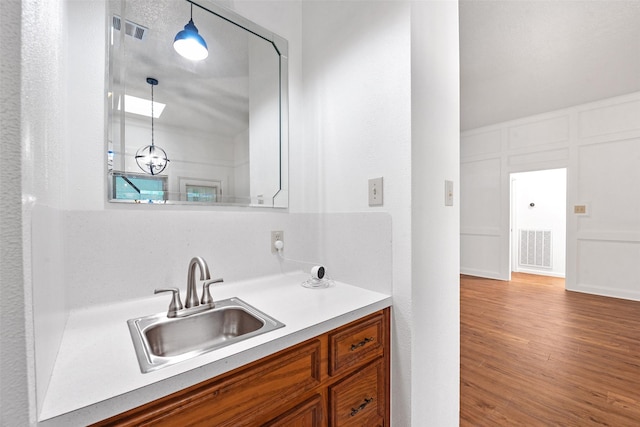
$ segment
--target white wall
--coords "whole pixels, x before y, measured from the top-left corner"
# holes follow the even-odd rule
[[[411,233],[412,247],[412,357],[411,426],[454,426],[459,424],[459,264],[459,226],[460,216],[458,190],[459,182],[459,98],[458,3],[454,1],[413,2],[411,26],[412,30],[412,151],[411,155],[412,185]],[[445,180],[453,181],[454,189],[453,206],[445,206]]]
[[[22,2],[22,38],[30,42],[22,46],[21,69],[21,116],[22,174],[24,270],[28,377],[31,396],[28,408],[31,421],[35,418],[36,402],[42,401],[56,354],[50,348],[57,348],[66,319],[64,280],[62,269],[63,252],[61,238],[61,218],[69,190],[67,186],[68,128],[70,120],[67,115],[67,62],[69,55],[67,48],[67,11],[64,1],[53,1],[42,4],[31,2]],[[44,222],[43,233],[34,236],[37,219],[33,219],[41,209],[50,213]],[[46,262],[39,265],[33,263],[30,254],[47,252]],[[43,286],[36,288],[29,286],[32,282],[43,279]]]
[[[0,26],[3,30],[3,41],[0,45],[0,98],[2,102],[0,109],[0,190],[3,194],[0,198],[0,410],[0,425],[29,425],[30,403],[33,391],[27,359],[28,344],[25,320],[28,311],[25,302],[24,274],[22,254],[25,249],[22,236],[21,173],[21,92],[21,6],[19,2],[0,2]]]
[[[394,425],[410,425],[411,389],[411,227],[410,217],[411,189],[411,93],[410,6],[406,2],[316,1],[303,1],[303,46],[304,58],[303,81],[305,108],[304,136],[306,155],[314,159],[306,173],[305,179],[316,184],[316,201],[307,205],[322,212],[388,212],[392,219],[393,241],[393,287],[392,416]],[[368,207],[368,178],[384,177],[384,207]],[[322,235],[323,254],[330,254],[329,246],[334,234]]]
[[[508,177],[510,172],[567,167],[567,260],[566,289],[617,297],[640,300],[640,200],[634,196],[640,186],[640,170],[637,166],[640,155],[640,92],[627,95],[486,127],[463,133],[461,141],[462,208],[461,217],[461,268],[463,273],[506,280],[509,276],[508,265],[509,210],[508,203]],[[573,214],[573,205],[587,205],[587,215]]]
[[[68,110],[34,102],[33,124],[43,127],[50,122],[39,123],[37,119],[43,116],[57,118],[64,124],[64,114],[69,111],[68,137],[63,136],[65,128],[61,126],[50,146],[41,143],[47,138],[39,133],[38,138],[22,143],[38,150],[34,158],[25,160],[24,169],[39,182],[26,181],[25,187],[52,199],[56,207],[40,204],[37,196],[33,198],[33,217],[24,222],[35,231],[23,241],[32,249],[26,251],[25,261],[33,264],[34,276],[26,280],[26,290],[31,290],[43,304],[34,301],[35,339],[26,338],[27,343],[36,342],[35,358],[28,363],[36,371],[37,385],[32,383],[28,389],[37,391],[38,399],[30,399],[32,420],[37,416],[37,406],[45,395],[49,377],[68,310],[148,295],[159,284],[181,285],[185,281],[186,267],[191,256],[203,255],[214,271],[228,282],[307,267],[303,265],[282,262],[269,251],[270,229],[284,230],[286,237],[285,256],[325,263],[334,278],[387,293],[391,293],[391,224],[388,215],[373,213],[366,216],[339,214],[329,216],[312,213],[295,214],[296,196],[291,197],[291,210],[189,207],[175,206],[159,210],[154,206],[113,205],[105,202],[104,113],[104,60],[105,10],[103,1],[56,3],[54,16],[65,16],[67,6],[71,25],[51,25],[56,31],[69,30],[69,68],[45,55],[42,61],[69,73],[69,79],[58,76],[61,88],[68,84]],[[300,51],[300,4],[295,2],[254,3],[242,2],[242,6],[261,18],[255,20],[288,39],[292,51]],[[295,105],[300,94],[300,57],[290,60],[290,102]],[[325,226],[335,230],[342,228],[350,231],[349,239],[321,244]],[[291,136],[300,134],[299,109],[291,108]],[[53,165],[63,176],[55,180],[47,162],[54,156],[57,161]],[[311,159],[292,157],[292,164],[305,166]],[[325,262],[320,253],[321,248],[332,256]],[[66,42],[53,38],[51,43],[66,47]],[[61,191],[59,195],[46,190],[53,186]],[[26,70],[34,74],[45,66]],[[369,243],[365,248],[358,247],[362,241]],[[47,168],[36,169],[42,161]],[[149,226],[154,238],[149,242]],[[300,178],[292,174],[292,181],[297,182]],[[350,264],[339,262],[350,257]],[[82,69],[83,78],[78,77],[78,69]],[[58,159],[59,151],[67,154]],[[52,150],[59,143],[61,150]],[[40,111],[47,106],[51,111]]]
[[[523,172],[511,174],[511,218],[512,242],[511,271],[559,277],[565,277],[566,255],[566,169],[551,169],[537,171]],[[548,250],[551,267],[540,266],[543,260],[542,251],[534,266],[528,262],[523,263],[520,256],[521,240],[520,234],[521,230],[534,230],[549,231],[551,239],[549,247],[541,247]],[[526,248],[524,254],[527,254]]]
[[[433,425],[457,425],[459,393],[458,238],[458,207],[444,208],[444,179],[458,181],[459,159],[458,44],[457,2],[372,2],[350,1],[333,2],[303,1],[304,42],[305,144],[317,167],[307,170],[311,182],[318,182],[317,204],[320,211],[388,212],[392,219],[393,239],[392,424],[400,426],[423,426],[426,419]],[[368,207],[367,180],[379,176],[384,176],[384,207]],[[323,236],[326,250],[335,234]]]
[[[171,207],[156,213],[157,206],[118,206],[105,203],[104,126],[104,49],[105,21],[103,0],[50,3],[53,16],[64,17],[68,6],[70,25],[55,24],[53,32],[63,29],[69,38],[68,66],[58,64],[59,57],[44,56],[44,67],[22,66],[34,81],[39,70],[58,66],[65,74],[57,79],[63,93],[48,110],[34,106],[32,119],[64,125],[50,135],[39,133],[33,144],[38,148],[53,134],[53,146],[44,146],[34,158],[25,158],[23,168],[30,174],[53,170],[36,168],[41,161],[60,155],[55,171],[63,175],[58,182],[60,196],[47,191],[51,183],[46,176],[26,187],[51,197],[58,205],[35,208],[38,236],[23,239],[25,247],[49,237],[47,223],[61,224],[60,250],[45,246],[42,251],[25,251],[24,260],[38,272],[25,280],[25,292],[33,286],[34,294],[65,296],[48,310],[62,319],[69,308],[145,295],[155,282],[181,280],[185,261],[177,257],[202,253],[228,281],[295,267],[281,264],[267,251],[269,229],[285,229],[285,254],[293,258],[313,257],[325,260],[334,278],[379,291],[393,293],[393,425],[422,425],[426,415],[437,425],[456,425],[458,413],[458,352],[457,207],[443,208],[443,179],[457,180],[458,79],[457,58],[457,7],[455,2],[337,2],[241,1],[230,3],[239,13],[289,39],[290,139],[290,202],[288,211]],[[385,177],[385,206],[371,209],[367,203],[367,179],[379,176]],[[155,245],[142,247],[139,228],[155,220],[166,233]],[[46,259],[54,249],[63,260],[60,277],[49,277]],[[55,355],[56,346],[39,335],[40,353]],[[418,204],[412,209],[412,181],[420,182]],[[38,393],[46,389],[47,377],[38,378]],[[35,420],[35,399],[29,399],[31,420]],[[250,270],[242,270],[247,258],[254,258]],[[38,89],[32,86],[23,96],[31,97]],[[28,23],[29,31],[39,31],[41,26]],[[48,43],[67,46],[55,37]],[[419,160],[412,165],[412,149]],[[24,379],[13,377],[26,388]],[[412,84],[417,91],[412,100]]]

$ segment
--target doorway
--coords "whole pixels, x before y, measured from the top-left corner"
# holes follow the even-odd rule
[[[566,168],[513,173],[510,174],[511,192],[511,218],[510,271],[558,277],[566,277]]]

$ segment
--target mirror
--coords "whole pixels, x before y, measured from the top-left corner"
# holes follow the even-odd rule
[[[168,204],[175,203],[281,207],[288,207],[288,120],[287,41],[231,11],[205,0],[109,0],[108,5],[107,142],[108,201],[116,202]],[[208,58],[198,61],[185,59],[174,50],[173,43],[177,33],[184,29],[191,18],[208,46]],[[137,150],[150,145],[163,148],[169,161],[165,169],[153,174],[145,173],[136,161]],[[142,111],[134,110],[139,101]]]

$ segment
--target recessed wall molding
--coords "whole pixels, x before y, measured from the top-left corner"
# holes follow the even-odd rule
[[[491,153],[489,154],[480,154],[476,156],[471,157],[467,157],[463,159],[460,160],[461,163],[468,163],[483,162],[487,160],[496,160],[500,161],[502,157],[501,155],[496,156],[496,153]]]
[[[500,161],[502,156],[500,155],[496,156],[496,153],[489,153],[491,154],[478,155],[461,159],[461,163],[465,163],[468,164],[472,163],[485,161],[490,160],[496,160]]]
[[[461,273],[466,274],[497,279],[502,278],[501,263],[500,258],[488,255],[500,250],[500,246],[501,236],[475,235],[461,235],[461,245],[470,248],[474,249],[461,254]]]
[[[619,242],[640,244],[640,231],[634,230],[623,230],[625,231],[613,230],[609,231],[605,230],[599,230],[595,231],[591,230],[585,230],[576,232],[576,239],[579,241],[589,241],[612,242]]]
[[[511,167],[521,165],[532,165],[540,163],[545,163],[561,161],[566,163],[569,158],[569,149],[567,148],[557,150],[537,151],[524,154],[514,155],[510,155],[508,158],[508,166]]]
[[[640,120],[637,118],[640,117],[640,100],[635,100],[611,105],[607,105],[582,111],[578,113],[578,120],[579,138],[585,138],[636,130],[640,130]]]
[[[640,300],[640,262],[640,244],[635,242],[585,240],[577,240],[577,256],[580,261],[577,265],[575,283],[577,283],[569,289],[615,297]],[[603,260],[608,260],[608,268],[601,268]]]
[[[539,120],[524,124],[508,127],[508,150],[514,150],[551,144],[568,143],[570,135],[570,119],[568,113],[559,117],[555,117]]]
[[[577,146],[581,147],[584,146],[600,144],[604,143],[617,142],[627,140],[636,139],[640,139],[640,129],[626,132],[615,133],[588,138],[578,139],[576,142]]]
[[[493,154],[501,152],[501,130],[494,130],[475,134],[471,134],[463,136],[464,141],[461,145],[461,158],[471,157],[481,155]]]
[[[461,234],[469,236],[489,236],[498,237],[502,236],[501,228],[497,227],[461,227]]]
[[[604,233],[612,231],[625,232],[632,230],[640,231],[640,199],[637,195],[640,184],[640,169],[638,169],[638,159],[640,159],[640,140],[620,140],[607,143],[582,146],[577,150],[577,165],[575,169],[576,183],[575,200],[590,201],[590,217],[579,218],[576,228],[577,232],[589,230]]]
[[[468,229],[493,229],[500,228],[500,194],[493,191],[494,187],[499,187],[502,179],[501,172],[501,158],[493,158],[474,162],[462,163],[460,171],[461,224]]]

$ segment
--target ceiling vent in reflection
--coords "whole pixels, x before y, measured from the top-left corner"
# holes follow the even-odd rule
[[[143,41],[149,29],[145,27],[128,20],[125,20],[125,34],[138,40]],[[114,15],[112,25],[115,30],[120,31],[122,25],[120,16]]]

